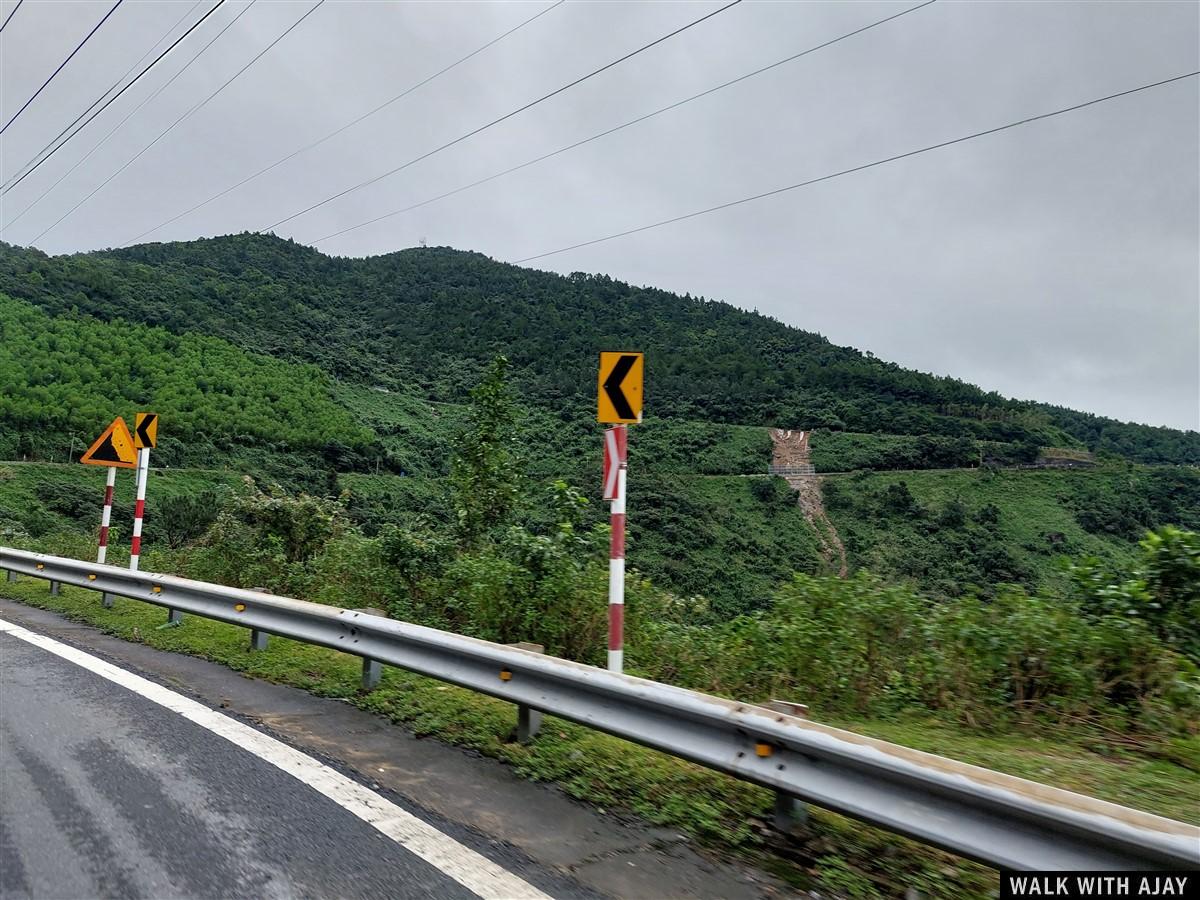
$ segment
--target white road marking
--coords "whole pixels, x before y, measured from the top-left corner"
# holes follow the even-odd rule
[[[0,619],[0,631],[61,657],[178,714],[278,768],[322,794],[482,898],[490,900],[550,900],[549,896],[494,862],[463,845],[364,786],[307,755],[240,722],[177,693],[80,650]]]

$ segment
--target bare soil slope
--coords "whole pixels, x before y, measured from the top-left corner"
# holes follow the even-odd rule
[[[791,474],[784,476],[790,486],[797,491],[798,503],[806,519],[817,534],[822,557],[828,567],[844,578],[848,573],[845,549],[836,529],[826,514],[822,499],[821,478],[814,474]],[[770,429],[773,445],[772,462],[774,466],[812,470],[809,454],[809,432],[798,430]]]

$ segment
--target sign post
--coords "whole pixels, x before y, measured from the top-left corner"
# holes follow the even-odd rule
[[[604,499],[610,501],[610,522],[611,528],[609,578],[609,624],[608,667],[610,671],[622,672],[623,668],[623,642],[625,563],[625,502],[627,467],[627,425],[621,424],[604,431]]]
[[[137,571],[139,567],[150,451],[156,444],[158,421],[158,414],[139,412],[136,416],[133,437],[137,450],[137,475],[134,520],[130,560],[130,570]],[[168,624],[179,624],[183,615],[175,609],[168,609]]]
[[[643,400],[644,355],[639,352],[601,352],[598,385],[598,422],[616,425],[604,431],[604,499],[611,502],[610,514],[609,623],[608,670],[616,672],[623,671],[624,596],[625,580],[625,547],[628,423],[640,422]]]
[[[123,418],[117,417],[79,459],[82,464],[105,466],[107,470],[106,484],[98,544],[97,563],[104,564],[106,559],[116,472],[117,468],[136,468],[136,453],[133,439]],[[104,593],[101,600],[105,607],[111,607],[113,602],[111,595]]]
[[[129,568],[134,571],[138,571],[141,546],[141,536],[143,524],[147,478],[148,470],[149,448],[139,448],[137,459],[136,494],[130,561]]]
[[[107,547],[111,518],[115,483],[116,467],[109,466],[107,470],[106,484],[99,537],[99,543],[97,557],[97,563],[102,564],[106,562]]]
[[[158,415],[151,413],[137,413],[133,440],[138,452],[137,457],[137,478],[133,534],[131,547],[130,570],[138,571],[141,545],[141,537],[143,524],[150,449],[156,445]]]

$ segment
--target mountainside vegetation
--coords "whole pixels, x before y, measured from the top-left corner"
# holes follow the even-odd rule
[[[586,421],[591,410],[596,352],[602,348],[638,346],[651,360],[647,397],[656,414],[678,419],[894,434],[964,436],[1003,442],[1033,441],[1050,446],[1078,445],[1148,463],[1200,464],[1200,435],[1122,423],[1041,404],[1006,399],[955,379],[917,373],[732,305],[578,273],[567,277],[499,263],[479,254],[443,248],[419,248],[366,259],[335,258],[270,235],[246,234],[185,243],[149,244],[113,251],[57,257],[0,244],[0,292],[35,303],[52,314],[77,313],[217,336],[250,351],[315,364],[341,380],[409,390],[430,400],[461,401],[496,353],[510,358],[517,387],[542,408]]]
[[[941,472],[867,472],[827,478],[823,486],[825,506],[845,545],[852,569],[864,569],[895,580],[906,580],[937,596],[954,597],[968,592],[987,597],[995,596],[1001,585],[1019,585],[1029,590],[1062,590],[1067,579],[1067,561],[1082,556],[1105,559],[1115,565],[1126,565],[1137,552],[1136,542],[1150,529],[1173,524],[1200,531],[1200,473],[1190,469],[1111,466],[1098,471],[992,470]]]
[[[976,469],[979,479],[945,472],[906,480],[918,499],[902,512],[872,494],[883,482],[826,480],[831,521],[843,532],[851,570],[865,568],[945,597],[1013,582],[1032,590],[1061,578],[1062,558],[1082,551],[1119,565],[1148,526],[1191,523],[1186,511],[1197,508],[1195,471],[1176,467],[1122,477],[1127,461],[1194,463],[1200,459],[1200,435],[1119,423],[988,394],[962,382],[908,371],[767,318],[703,299],[625,285],[604,277],[541,274],[447,248],[412,250],[365,260],[338,259],[272,236],[248,235],[61,257],[0,244],[0,459],[62,461],[76,456],[112,415],[152,407],[164,421],[155,465],[248,474],[286,491],[344,497],[350,519],[372,536],[405,516],[452,524],[449,484],[456,437],[469,420],[469,393],[498,351],[505,353],[518,402],[513,455],[536,484],[563,480],[594,498],[599,475],[598,430],[592,413],[596,349],[637,344],[649,357],[647,420],[630,434],[630,564],[680,596],[698,596],[729,614],[762,607],[790,573],[829,571],[819,543],[786,484],[745,479],[764,472],[772,451],[767,424],[810,427],[813,462],[819,472]],[[1038,479],[998,473],[996,465],[1030,465],[1047,446],[1095,450],[1104,473],[1041,473]],[[10,510],[10,520],[32,534],[47,532],[58,514],[34,496],[33,505]],[[604,521],[600,503],[582,511],[589,528]],[[978,520],[1000,508],[999,523]]]
[[[947,577],[940,597],[860,569],[852,578],[787,573],[803,566],[762,535],[790,524],[813,542],[777,479],[695,478],[711,508],[744,524],[757,517],[761,530],[740,532],[724,554],[730,561],[761,553],[765,577],[781,571],[769,596],[713,605],[704,596],[671,594],[634,571],[627,583],[630,668],[654,678],[758,702],[777,695],[810,697],[821,711],[878,715],[913,709],[939,710],[970,725],[1083,717],[1147,735],[1191,736],[1200,718],[1200,534],[1165,524],[1150,532],[1116,564],[1089,551],[1104,549],[1050,507],[1042,516],[1067,530],[1074,555],[1062,554],[1061,579],[1054,585],[1022,585],[1012,571],[1023,563],[1006,550],[1038,534],[1004,499],[1017,485],[984,470],[962,476],[987,482],[993,502],[975,509],[959,500],[962,483],[913,493],[895,474],[851,476],[834,507],[843,511],[855,503],[870,503],[888,530],[909,524],[898,545],[907,559],[931,554],[920,538],[948,528],[964,538],[936,547],[961,554],[980,547],[983,565],[1000,553],[1005,567],[989,584],[959,586]],[[606,644],[607,525],[588,516],[589,500],[565,481],[532,482],[517,456],[516,408],[501,357],[473,391],[441,497],[447,516],[411,509],[368,534],[353,520],[346,498],[293,494],[245,478],[196,502],[196,496],[156,490],[163,526],[146,566],[217,582],[346,606],[379,606],[401,619],[501,642],[536,641],[551,654],[594,664],[601,662]],[[79,516],[90,506],[79,468],[33,464],[0,469],[0,501],[34,496],[65,518]],[[677,536],[668,524],[654,529],[667,538],[664,557],[702,560],[717,531]],[[6,542],[90,554],[85,533],[28,535],[7,526]],[[1039,479],[1043,503],[1064,486],[1032,471],[1009,476]],[[1084,492],[1073,495],[1090,516],[1096,514],[1097,496]],[[1178,483],[1155,486],[1172,503]],[[728,483],[742,484],[740,501],[724,491]],[[27,472],[40,479],[29,492]],[[72,478],[53,478],[64,467]]]
[[[242,350],[222,340],[195,333],[174,334],[162,328],[71,315],[52,316],[32,305],[0,294],[0,424],[0,458],[51,457],[66,449],[66,438],[86,438],[82,448],[111,421],[115,410],[136,406],[153,409],[172,423],[173,434],[165,432],[163,452],[170,462],[213,455],[196,447],[197,440],[210,448],[245,443],[300,449],[324,449],[337,444],[362,445],[372,437],[332,400],[330,379],[314,366],[291,364]]]

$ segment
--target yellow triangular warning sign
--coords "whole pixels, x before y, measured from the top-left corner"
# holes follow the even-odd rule
[[[123,418],[117,417],[82,456],[80,462],[85,464],[110,467],[136,468],[137,456],[132,436]]]

